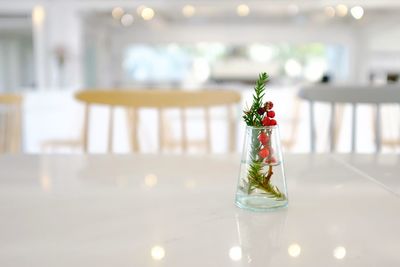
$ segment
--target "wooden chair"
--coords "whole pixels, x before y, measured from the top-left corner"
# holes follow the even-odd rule
[[[329,128],[330,134],[330,150],[335,151],[335,128],[335,109],[337,104],[352,104],[351,151],[356,152],[356,139],[357,131],[356,127],[357,123],[357,104],[367,104],[375,106],[374,128],[376,153],[380,151],[382,142],[381,137],[381,104],[400,104],[400,88],[392,86],[377,87],[371,86],[321,86],[317,87],[305,88],[299,91],[299,95],[300,97],[309,101],[310,113],[310,148],[313,153],[316,149],[316,138],[314,106],[314,102],[322,102],[329,103],[331,107],[330,124]]]
[[[181,133],[180,145],[183,152],[187,152],[190,143],[187,134],[187,119],[186,110],[193,108],[200,108],[204,110],[205,131],[205,144],[207,152],[211,152],[211,127],[210,108],[217,106],[226,106],[228,113],[228,128],[229,151],[233,152],[235,150],[236,132],[236,120],[235,115],[236,111],[232,108],[240,103],[241,97],[240,93],[234,91],[218,90],[184,91],[180,90],[87,90],[76,93],[76,99],[85,103],[85,114],[83,132],[83,149],[86,154],[88,151],[88,144],[90,113],[90,109],[91,105],[104,105],[109,106],[110,114],[108,124],[108,152],[113,153],[113,141],[114,107],[122,107],[127,109],[132,126],[131,131],[131,146],[133,152],[139,152],[138,127],[138,111],[143,108],[151,108],[157,110],[158,114],[158,125],[159,153],[168,145],[165,141],[165,125],[163,116],[163,112],[168,109],[178,108],[180,113]]]
[[[20,152],[21,148],[21,118],[22,100],[22,96],[13,94],[0,94],[0,153],[15,153]]]

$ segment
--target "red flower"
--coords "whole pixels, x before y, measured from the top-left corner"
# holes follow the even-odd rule
[[[264,159],[265,158],[269,156],[269,150],[266,148],[264,148],[260,150],[259,155],[260,157]]]
[[[266,145],[269,140],[269,136],[264,132],[261,132],[258,138],[260,142],[264,145]]]
[[[277,121],[274,119],[270,119],[270,124],[268,125],[273,126],[277,125]]]

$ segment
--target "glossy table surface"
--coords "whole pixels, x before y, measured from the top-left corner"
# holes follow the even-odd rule
[[[0,266],[97,266],[308,266],[400,266],[400,156],[326,155],[290,155],[285,155],[286,173],[289,193],[289,207],[283,210],[264,213],[255,213],[239,209],[233,205],[239,166],[239,156],[130,156],[126,155],[56,156],[0,156]]]

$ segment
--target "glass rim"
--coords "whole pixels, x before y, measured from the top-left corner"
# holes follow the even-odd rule
[[[255,129],[253,130],[268,129],[273,129],[278,128],[278,125],[268,126],[252,126],[246,125],[246,128]]]

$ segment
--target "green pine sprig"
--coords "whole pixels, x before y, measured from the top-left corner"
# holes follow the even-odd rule
[[[259,74],[259,78],[256,83],[254,89],[253,99],[253,103],[249,110],[245,111],[244,112],[243,118],[247,125],[250,126],[262,126],[262,116],[258,112],[259,109],[263,107],[263,98],[265,94],[265,89],[266,89],[265,85],[268,81],[269,80],[269,76],[265,72]]]

